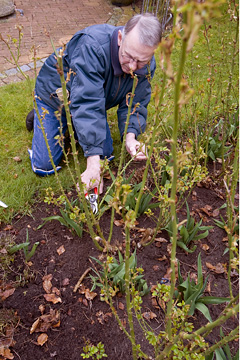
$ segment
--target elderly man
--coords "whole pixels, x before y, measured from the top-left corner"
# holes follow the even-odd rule
[[[100,184],[100,158],[111,157],[113,150],[113,144],[107,120],[106,111],[110,108],[117,106],[118,124],[121,137],[123,136],[128,110],[126,102],[126,95],[131,92],[133,81],[132,72],[138,75],[138,81],[133,102],[133,107],[136,103],[140,104],[130,118],[126,139],[126,150],[139,161],[147,158],[139,149],[140,144],[137,140],[138,135],[146,130],[147,107],[151,96],[150,78],[154,74],[156,63],[153,55],[161,39],[162,30],[161,25],[156,17],[150,14],[137,15],[130,19],[124,27],[116,27],[106,24],[90,26],[76,33],[66,46],[63,57],[63,62],[65,78],[71,69],[71,77],[66,86],[69,92],[69,103],[72,120],[78,141],[87,159],[87,167],[81,176],[87,190],[100,185],[100,193],[102,189],[102,183]],[[55,166],[59,164],[63,154],[62,147],[57,143],[55,138],[59,133],[59,122],[54,112],[59,109],[61,104],[57,94],[61,86],[60,77],[57,70],[55,57],[53,53],[45,62],[37,78],[35,90],[37,106],[41,116],[46,108],[43,121]],[[33,172],[43,176],[53,173],[52,167],[37,115],[35,110],[34,117],[34,132],[32,144],[32,150],[29,150]],[[62,109],[62,117],[63,134],[67,128],[67,123],[64,109]]]

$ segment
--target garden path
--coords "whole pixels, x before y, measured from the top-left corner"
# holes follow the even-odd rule
[[[39,70],[45,60],[52,52],[52,47],[49,39],[46,34],[48,32],[51,36],[56,47],[60,46],[68,41],[73,35],[77,31],[84,27],[99,23],[109,23],[116,25],[124,16],[125,9],[113,6],[109,0],[71,0],[67,1],[55,0],[15,0],[15,11],[13,15],[8,17],[0,18],[0,33],[5,41],[9,35],[14,38],[18,38],[18,32],[16,25],[22,26],[23,37],[21,47],[21,56],[19,62],[23,71],[34,77],[33,62],[33,55],[32,50],[34,45],[36,48],[38,61],[37,62],[37,70]],[[9,51],[3,41],[0,41],[0,86],[10,83],[19,81],[23,79],[23,75],[17,70],[16,66],[8,61],[10,57]]]

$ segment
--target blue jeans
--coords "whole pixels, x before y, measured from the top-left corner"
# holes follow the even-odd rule
[[[63,156],[63,150],[61,145],[55,137],[60,135],[60,124],[55,114],[55,110],[42,101],[36,97],[36,101],[39,112],[43,122],[43,126],[46,134],[54,163],[57,167],[57,171],[62,167],[58,166]],[[32,150],[29,151],[33,171],[39,175],[43,176],[48,175],[54,173],[54,171],[51,163],[46,144],[42,131],[39,119],[35,110],[34,111],[34,133],[32,143]],[[107,157],[108,158],[112,155],[113,149],[113,143],[108,123],[106,121],[106,138],[104,142],[103,151],[103,158]],[[61,117],[62,125],[62,130],[64,136],[67,129],[67,121],[64,110]],[[44,110],[48,110],[44,113]]]

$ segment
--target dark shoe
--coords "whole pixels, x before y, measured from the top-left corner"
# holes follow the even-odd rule
[[[33,130],[34,122],[34,109],[30,111],[26,118],[26,127],[29,132]]]

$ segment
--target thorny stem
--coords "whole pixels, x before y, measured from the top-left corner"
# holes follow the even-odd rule
[[[238,131],[237,139],[237,143],[235,149],[233,168],[233,173],[231,174],[232,184],[231,182],[231,187],[230,191],[227,184],[225,180],[224,179],[224,184],[226,189],[227,207],[227,224],[228,230],[227,229],[228,240],[229,254],[229,258],[228,275],[227,273],[228,280],[229,290],[231,298],[233,298],[232,286],[231,279],[232,261],[234,257],[233,248],[233,244],[234,228],[236,223],[237,217],[235,214],[234,207],[234,197],[236,192],[237,184],[239,169],[239,133]],[[230,177],[228,177],[228,181],[230,181]]]
[[[132,107],[135,91],[136,87],[138,82],[137,75],[134,75],[133,79],[133,83],[132,90],[131,94],[127,94],[130,96],[130,100],[128,106],[128,112],[125,127],[122,144],[121,155],[118,170],[118,174],[117,178],[120,174],[120,173],[125,155],[125,148],[126,138],[128,127],[129,124]],[[127,98],[126,101],[128,101]]]
[[[171,194],[170,198],[171,204],[171,218],[173,231],[172,236],[171,261],[171,282],[169,302],[168,302],[166,318],[167,320],[166,327],[166,331],[170,342],[171,342],[172,336],[171,323],[172,303],[175,287],[175,277],[176,257],[177,235],[176,203],[175,202],[177,186],[177,136],[178,132],[179,112],[179,102],[181,82],[184,67],[186,58],[187,44],[187,39],[183,39],[181,55],[179,67],[177,75],[175,87],[174,104],[174,124],[173,128],[171,150],[172,154],[173,168],[173,172]]]
[[[206,356],[211,354],[212,353],[217,349],[221,347],[231,341],[239,337],[238,336],[239,327],[237,327],[229,333],[230,334],[226,336],[218,342],[206,350],[202,355],[206,357]]]
[[[128,322],[130,329],[130,333],[132,340],[132,344],[133,360],[137,360],[136,344],[135,337],[133,322],[132,311],[131,299],[130,290],[130,261],[129,263],[130,257],[130,230],[128,226],[127,225],[125,230],[126,234],[126,239],[125,260],[125,274],[126,294],[126,301],[128,317]]]

